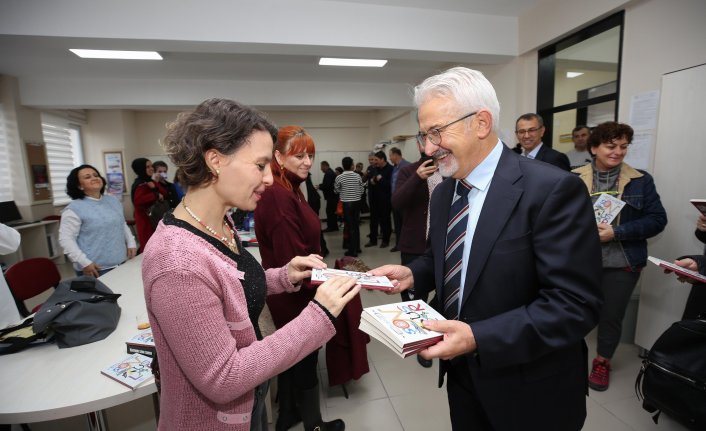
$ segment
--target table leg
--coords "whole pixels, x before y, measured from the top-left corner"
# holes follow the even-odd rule
[[[86,415],[87,422],[89,431],[109,431],[105,414],[103,410],[99,410],[99,411],[88,413]]]

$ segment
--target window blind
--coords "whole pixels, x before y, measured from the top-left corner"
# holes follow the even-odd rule
[[[13,182],[10,170],[10,143],[8,131],[9,128],[6,123],[6,118],[2,104],[0,104],[0,201],[7,201],[14,200],[12,186]]]
[[[71,131],[76,127],[71,125],[69,113],[42,112],[41,118],[43,135],[46,147],[54,205],[56,206],[68,204],[71,199],[66,193],[66,178],[73,168],[83,163],[83,158],[80,143],[75,142],[80,134]]]

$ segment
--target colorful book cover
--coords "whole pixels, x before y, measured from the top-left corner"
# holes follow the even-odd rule
[[[422,327],[422,320],[447,320],[422,300],[416,300],[364,308],[360,321],[367,323],[359,329],[367,333],[365,329],[370,325],[376,329],[374,338],[381,339],[375,335],[382,334],[388,342],[382,341],[394,350],[399,351],[409,350],[414,347],[426,346],[434,344],[443,338],[443,334]]]
[[[594,204],[593,206],[597,224],[610,224],[618,215],[626,203],[608,194],[601,194]]]
[[[126,349],[127,353],[139,353],[151,357],[155,356],[156,349],[153,334],[151,328],[140,332],[126,341]]]
[[[131,354],[112,365],[100,371],[102,374],[134,390],[139,386],[153,378],[151,366],[152,358],[139,354]]]
[[[149,346],[154,347],[155,345],[153,334],[151,329],[140,331],[140,332],[126,341],[126,343],[130,345],[141,346]]]
[[[353,271],[333,269],[325,268],[327,269],[312,269],[311,284],[316,285],[320,284],[335,276],[344,276],[356,278],[363,288],[374,290],[388,290],[393,289],[392,283],[386,276],[376,276],[366,275],[366,273]]]

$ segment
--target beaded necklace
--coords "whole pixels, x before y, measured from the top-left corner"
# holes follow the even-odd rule
[[[223,220],[223,232],[225,232],[227,228],[230,232],[231,239],[229,240],[226,235],[220,236],[217,233],[213,228],[203,222],[186,204],[184,198],[182,201],[182,205],[188,214],[210,233],[211,235],[219,240],[227,246],[232,252],[237,253],[237,247],[235,239],[235,233],[225,220]]]

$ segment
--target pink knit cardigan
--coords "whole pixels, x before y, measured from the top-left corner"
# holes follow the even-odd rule
[[[318,305],[310,303],[297,318],[273,334],[258,342],[248,314],[246,300],[240,280],[249,275],[238,270],[236,263],[202,238],[177,226],[160,223],[145,250],[142,271],[147,308],[155,339],[162,379],[159,430],[249,430],[255,387],[290,367],[321,346],[336,333],[332,322]],[[287,268],[266,270],[267,294],[298,290],[288,281]]]

